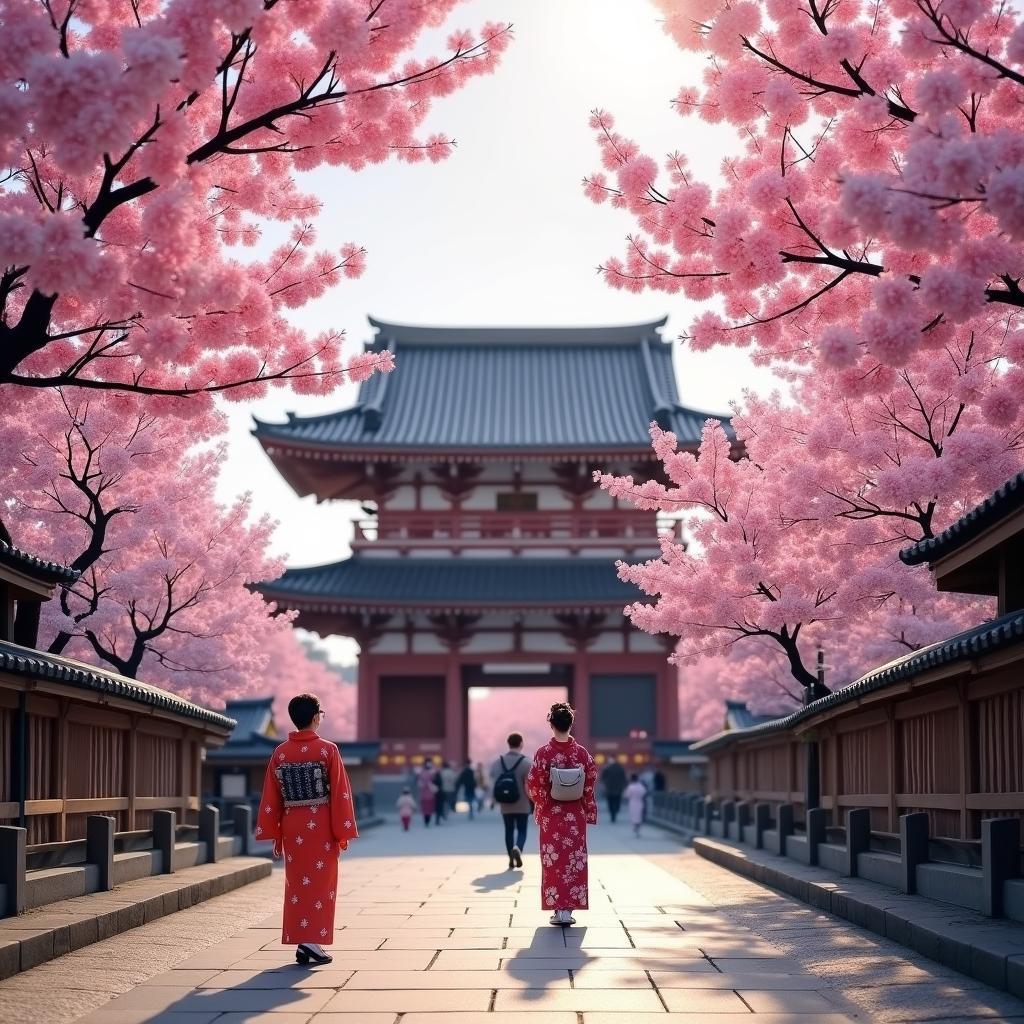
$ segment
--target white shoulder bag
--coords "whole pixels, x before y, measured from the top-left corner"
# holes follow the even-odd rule
[[[584,790],[585,778],[585,772],[583,766],[574,766],[566,768],[560,768],[552,766],[549,770],[552,799],[559,802],[567,802],[576,801],[582,798]]]

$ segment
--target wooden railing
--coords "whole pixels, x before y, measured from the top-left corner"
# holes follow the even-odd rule
[[[679,521],[646,513],[614,511],[598,513],[532,512],[524,513],[451,511],[442,512],[383,512],[379,518],[354,520],[353,549],[369,547],[400,549],[507,548],[542,547],[580,549],[585,547],[616,546],[631,548],[655,546],[660,534],[668,532],[678,539],[681,535]]]
[[[18,726],[17,695],[9,691],[0,691],[0,750],[5,768],[0,775],[0,825],[25,824],[29,846],[82,839],[86,833],[86,819],[91,813],[113,816],[117,832],[151,828],[153,810],[174,810],[182,823],[195,823],[198,814],[202,735],[198,730],[148,714],[86,704],[71,698],[30,694],[25,714],[23,763],[14,755]],[[20,771],[24,774],[23,803],[15,780]]]
[[[984,818],[1024,817],[1024,691],[1018,662],[959,682],[908,694],[902,687],[877,692],[868,708],[859,702],[837,707],[819,723],[809,719],[796,729],[737,737],[709,751],[709,792],[715,800],[794,804],[798,821],[803,819],[807,744],[819,743],[821,807],[832,812],[832,822],[841,823],[845,810],[868,808],[873,832],[897,833],[901,815],[918,811],[928,813],[930,836],[947,839],[978,840]]]

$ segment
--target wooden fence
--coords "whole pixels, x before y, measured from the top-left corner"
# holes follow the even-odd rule
[[[983,818],[1024,816],[1024,684],[1019,651],[1006,653],[1005,663],[979,672],[973,663],[964,664],[952,678],[930,679],[925,675],[808,717],[792,728],[751,730],[702,745],[709,760],[709,794],[715,799],[794,805],[796,821],[804,821],[808,744],[819,744],[821,806],[829,811],[833,824],[841,823],[846,809],[870,808],[872,831],[897,833],[900,815],[916,811],[927,812],[932,837],[978,841]]]
[[[153,810],[174,810],[181,824],[197,824],[200,804],[200,783],[203,745],[211,740],[211,727],[150,708],[136,709],[129,700],[98,701],[95,694],[70,691],[64,694],[32,692],[6,687],[0,676],[0,825],[25,825],[29,846],[84,839],[88,814],[113,816],[117,833],[151,829]]]

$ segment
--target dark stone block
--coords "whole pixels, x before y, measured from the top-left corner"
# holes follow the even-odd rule
[[[909,945],[910,931],[910,925],[908,921],[899,914],[885,911],[885,936],[903,945]]]
[[[20,938],[20,964],[22,972],[52,959],[54,955],[54,932],[49,929],[44,929],[34,935]]]
[[[20,942],[13,940],[6,941],[0,940],[0,979],[10,977],[19,972],[20,968]]]
[[[140,904],[142,911],[144,924],[161,918],[166,915],[163,894],[142,900]]]
[[[900,815],[899,823],[901,850],[900,864],[901,888],[905,893],[912,894],[917,891],[917,866],[928,861],[929,817],[926,811]]]
[[[847,856],[846,873],[852,877],[856,877],[858,873],[858,858],[861,853],[869,852],[870,844],[870,810],[866,808],[858,808],[847,811],[846,818],[846,828]]]
[[[118,928],[119,912],[118,908],[98,914],[95,919],[97,930],[97,942],[119,933],[120,929]]]
[[[109,891],[113,886],[114,844],[114,834],[115,818],[103,815],[88,815],[86,821],[86,862],[95,866],[97,870],[97,890],[102,891]]]
[[[93,943],[99,940],[99,916],[92,916],[69,924],[69,936],[70,950],[74,950]]]
[[[910,947],[925,956],[935,960],[939,960],[939,952],[940,936],[931,928],[919,922],[908,922]]]
[[[980,981],[997,988],[1003,989],[1007,988],[1007,959],[1006,954],[974,945],[970,947],[971,953],[970,975]]]
[[[1021,840],[1021,820],[1017,818],[999,818],[982,820],[983,913],[997,918],[1004,914],[1003,886],[1006,881],[1017,876],[1019,872],[1019,852]]]
[[[1007,988],[1011,993],[1019,998],[1024,998],[1024,955],[1016,955],[1007,957],[1006,968]]]
[[[66,954],[71,951],[70,934],[70,926],[64,925],[52,929],[53,933],[53,955],[55,958]]]
[[[0,882],[6,889],[6,907],[1,913],[10,917],[24,912],[26,905],[26,829],[13,826],[0,826]]]

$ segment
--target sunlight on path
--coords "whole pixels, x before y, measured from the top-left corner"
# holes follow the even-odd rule
[[[103,942],[46,965],[45,986],[34,971],[0,984],[0,1021],[96,1024],[477,1024],[628,1024],[633,1021],[713,1022],[731,1024],[756,1017],[767,1024],[989,1020],[1024,1020],[1022,1003],[702,860],[656,828],[635,840],[624,823],[591,829],[591,911],[577,913],[577,926],[563,930],[550,926],[540,904],[535,830],[529,835],[524,871],[508,871],[500,819],[493,811],[470,823],[463,815],[440,826],[403,833],[393,822],[368,832],[342,860],[333,965],[300,969],[280,942],[281,872],[249,889],[250,907],[236,909],[236,930],[213,932],[211,917],[172,915],[183,948],[176,963],[165,956],[170,939],[148,925],[117,938],[132,940],[131,977],[104,1006],[93,992],[74,1014],[74,986],[85,986],[75,960],[82,954],[116,978],[125,949]],[[32,1012],[4,1015],[9,993],[34,991],[39,1003]],[[204,944],[185,934],[209,926],[214,939]],[[141,969],[148,947],[155,964],[148,974]]]

